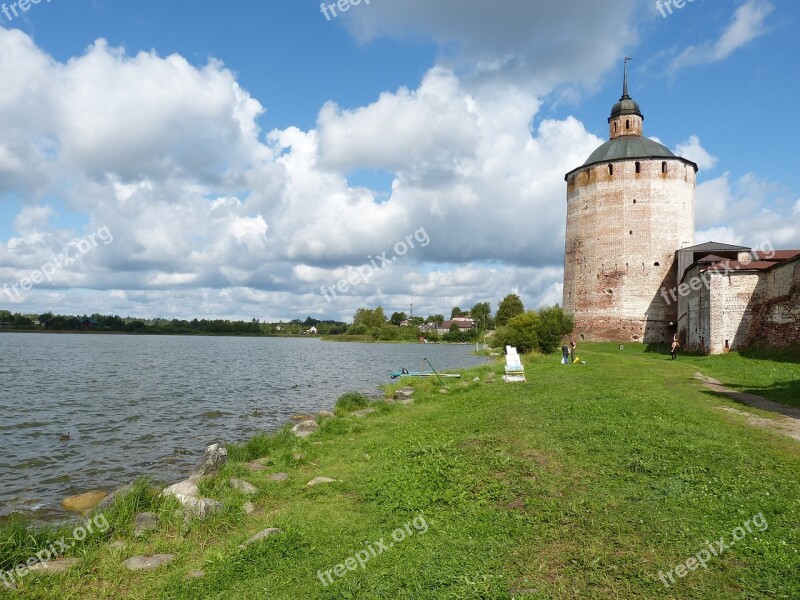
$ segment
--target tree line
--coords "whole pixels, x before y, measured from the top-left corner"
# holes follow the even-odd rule
[[[44,329],[54,331],[72,331],[89,330],[105,332],[188,335],[192,334],[269,336],[294,335],[348,336],[379,341],[416,341],[421,338],[433,343],[440,341],[462,343],[483,340],[487,332],[494,331],[489,341],[493,347],[514,346],[521,352],[539,351],[551,352],[556,350],[565,336],[570,334],[574,327],[572,319],[558,306],[527,312],[519,296],[513,293],[508,295],[499,303],[497,311],[493,314],[490,302],[478,302],[469,311],[455,305],[451,310],[449,320],[465,317],[471,318],[475,325],[464,330],[454,322],[442,333],[442,325],[447,319],[441,314],[411,317],[404,312],[393,312],[388,318],[382,306],[357,309],[350,324],[341,321],[315,319],[309,316],[304,320],[295,319],[288,322],[262,322],[255,318],[249,321],[196,319],[189,320],[156,318],[148,320],[114,315],[60,315],[49,312],[39,315],[12,314],[9,310],[0,310],[0,328],[20,330]]]

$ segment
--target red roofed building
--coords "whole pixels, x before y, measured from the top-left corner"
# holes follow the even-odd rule
[[[676,290],[664,291],[667,301],[678,301],[678,337],[686,348],[713,354],[742,349],[756,342],[777,346],[800,343],[800,250],[755,250],[710,242],[706,244],[678,251],[681,276]]]

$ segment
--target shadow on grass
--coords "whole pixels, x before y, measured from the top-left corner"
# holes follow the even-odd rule
[[[744,358],[759,360],[768,360],[778,362],[800,364],[800,345],[796,345],[783,348],[772,348],[764,346],[756,346],[740,351],[739,355]]]
[[[705,389],[703,393],[716,398],[731,400],[743,405],[750,406],[796,419],[800,419],[800,381],[776,384],[768,387],[757,388],[725,384],[733,391],[727,392]]]

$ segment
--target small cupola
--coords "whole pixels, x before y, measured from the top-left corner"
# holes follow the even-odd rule
[[[631,98],[628,92],[628,79],[627,64],[631,59],[626,57],[624,63],[623,92],[621,98],[612,108],[611,114],[608,120],[609,124],[609,139],[612,139],[623,136],[637,136],[641,137],[643,134],[643,122],[644,118],[637,103]]]

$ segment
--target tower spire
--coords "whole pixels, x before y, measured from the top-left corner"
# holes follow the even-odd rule
[[[612,107],[611,115],[608,120],[610,129],[609,130],[610,135],[609,139],[612,139],[623,136],[642,136],[643,132],[642,127],[642,123],[644,118],[637,103],[630,97],[628,89],[628,71],[627,64],[633,58],[625,56],[624,59],[624,70],[622,95],[618,102]]]
[[[624,69],[623,88],[623,92],[622,96],[620,100],[631,98],[628,93],[628,78],[627,63],[633,59],[629,57],[624,57]]]

